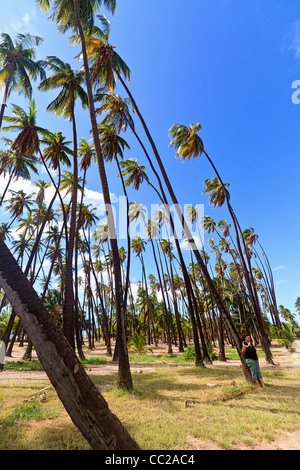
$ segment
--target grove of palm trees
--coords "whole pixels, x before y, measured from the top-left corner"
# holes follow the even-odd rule
[[[268,251],[268,240],[254,230],[256,220],[249,220],[246,226],[235,206],[230,181],[224,180],[216,158],[206,147],[200,123],[174,123],[168,128],[166,149],[160,147],[149,127],[140,102],[130,87],[135,72],[110,41],[114,23],[107,18],[117,16],[117,0],[35,0],[35,6],[56,29],[62,50],[74,51],[74,60],[68,64],[59,54],[41,57],[40,50],[46,39],[24,31],[14,34],[2,33],[0,40],[0,79],[3,95],[0,118],[1,146],[0,176],[4,182],[0,195],[0,209],[5,216],[0,225],[0,337],[5,344],[7,360],[22,346],[22,360],[30,363],[34,352],[71,421],[93,450],[143,450],[136,432],[132,433],[98,387],[84,364],[101,344],[106,359],[116,366],[114,385],[121,393],[136,394],[137,384],[131,365],[132,351],[138,357],[155,357],[153,351],[163,348],[166,360],[176,356],[186,358],[195,373],[202,377],[206,370],[214,370],[214,362],[226,366],[229,350],[233,351],[241,385],[256,390],[242,347],[242,336],[247,332],[264,359],[268,371],[277,369],[274,345],[290,351],[300,334],[296,313],[300,314],[299,297],[294,299],[295,313],[280,304]],[[165,160],[165,149],[173,152],[174,161],[182,160],[181,172],[193,164],[201,180],[195,190],[195,200],[204,203],[204,213],[199,205],[181,200],[182,189],[171,175]],[[98,204],[90,200],[90,181],[98,180]],[[117,202],[111,189],[116,181],[120,189]],[[154,210],[144,203],[143,193],[153,202]],[[4,382],[9,370],[5,365],[0,377]],[[33,192],[26,191],[28,181],[34,188]],[[139,152],[130,150],[132,140]],[[200,169],[203,161],[209,173]],[[50,126],[44,126],[45,114]],[[61,130],[68,126],[68,134]]]

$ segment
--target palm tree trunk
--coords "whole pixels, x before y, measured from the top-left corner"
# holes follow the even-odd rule
[[[5,88],[3,99],[0,112],[0,129],[2,128],[2,124],[4,115],[5,109],[7,105],[7,100],[9,92],[9,89],[13,75],[14,71],[14,66],[11,66],[11,68],[9,72],[9,76],[8,76]]]
[[[5,195],[9,187],[13,177],[14,171],[12,171],[12,173],[10,175],[9,180],[7,184],[1,197],[0,203],[0,207],[2,205]]]
[[[86,83],[92,132],[97,159],[105,206],[110,237],[110,241],[113,258],[115,282],[116,312],[119,355],[118,386],[129,389],[133,388],[132,380],[129,363],[125,325],[125,311],[123,299],[122,282],[122,276],[119,255],[115,226],[106,174],[97,126],[96,116],[91,82],[84,34],[80,19],[79,8],[79,0],[74,0],[74,9],[77,26],[81,41]]]
[[[13,308],[16,312],[31,340],[42,364],[50,380],[73,422],[78,428],[94,450],[138,450],[139,448],[137,444],[122,425],[116,416],[111,413],[106,402],[85,371],[69,343],[61,332],[55,325],[40,299],[1,238],[0,241],[0,282]]]

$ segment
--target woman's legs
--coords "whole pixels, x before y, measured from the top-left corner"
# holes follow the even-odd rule
[[[251,372],[251,373],[253,380],[258,387],[261,388],[266,388],[266,387],[263,381],[258,360],[246,359],[246,362]]]

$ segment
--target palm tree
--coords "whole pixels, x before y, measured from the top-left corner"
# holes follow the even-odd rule
[[[27,180],[31,179],[31,172],[37,174],[38,172],[36,165],[37,160],[36,156],[32,155],[29,156],[21,154],[17,154],[10,149],[5,151],[1,151],[1,157],[0,175],[2,174],[4,177],[8,172],[9,178],[7,184],[2,194],[0,202],[0,206],[2,205],[4,198],[9,187],[13,179],[17,180],[20,178]]]
[[[33,202],[32,198],[33,194],[26,194],[23,190],[13,191],[15,190],[10,190],[11,196],[10,200],[5,202],[9,202],[9,205],[5,208],[11,213],[12,217],[12,220],[10,224],[10,227],[14,222],[15,220],[22,216],[23,213],[25,209],[30,210],[31,205],[32,207]]]
[[[63,201],[60,194],[61,174],[61,165],[69,167],[71,166],[71,162],[69,157],[73,156],[73,151],[69,147],[72,141],[67,141],[65,137],[59,130],[58,132],[52,133],[50,132],[43,136],[41,143],[45,146],[42,151],[41,158],[44,164],[49,161],[51,169],[58,171],[58,181],[55,187],[56,190],[61,203],[61,206],[64,218],[65,226],[65,230],[66,244],[68,240],[67,225],[67,219]]]
[[[219,207],[226,201],[233,223],[235,231],[237,244],[237,249],[250,299],[255,317],[259,328],[262,346],[263,349],[266,355],[266,358],[269,363],[274,364],[272,354],[270,349],[266,331],[263,320],[256,287],[252,272],[251,259],[250,261],[251,256],[247,244],[246,239],[241,231],[238,221],[230,203],[230,197],[226,187],[228,185],[223,183],[218,174],[217,178],[206,180],[206,187],[205,192],[210,193],[210,201],[213,206],[217,206]],[[244,254],[240,241],[241,239],[244,249]],[[256,238],[249,239],[253,243]]]
[[[51,208],[58,193],[58,189],[44,160],[40,148],[40,135],[46,138],[50,135],[49,131],[36,125],[36,117],[37,111],[35,101],[30,101],[28,113],[19,106],[13,105],[13,116],[5,117],[3,119],[11,124],[2,129],[6,131],[17,131],[19,132],[15,140],[12,142],[11,147],[14,151],[18,159],[21,159],[24,154],[29,159],[35,159],[34,154],[39,153],[41,159],[53,185],[55,186],[56,192],[51,201],[37,237],[25,269],[25,274],[27,274],[37,249],[46,223],[51,212]]]
[[[100,115],[105,113],[105,117],[102,124],[108,124],[113,123],[116,129],[118,134],[122,131],[126,131],[130,127],[134,132],[134,122],[132,118],[129,110],[130,100],[127,98],[123,99],[121,96],[111,93],[107,93],[105,88],[101,88],[97,90],[94,98],[96,102],[100,100],[101,104],[100,107],[96,109],[96,113]]]
[[[214,207],[221,207],[224,203],[226,199],[225,193],[224,192],[223,187],[218,178],[214,178],[212,179],[208,179],[204,181],[205,187],[203,194],[209,194],[209,200],[210,204]],[[231,185],[228,183],[224,183],[225,188],[228,188]],[[230,197],[229,193],[226,189],[227,196],[228,198]]]
[[[86,49],[90,64],[91,72],[91,82],[97,88],[100,86],[106,86],[112,94],[114,90],[115,84],[114,70],[123,75],[125,79],[129,81],[130,77],[130,71],[128,67],[122,59],[116,52],[113,46],[110,45],[108,41],[110,29],[109,24],[105,35],[102,30],[96,26],[93,26],[86,37]]]
[[[73,421],[94,450],[122,450],[139,450],[138,446],[117,418],[109,409],[106,402],[84,370],[73,349],[62,333],[56,326],[38,295],[32,287],[16,261],[6,246],[2,239],[0,239],[0,282],[12,307],[16,312],[25,329],[32,341],[41,363],[57,393]]]
[[[195,159],[203,153],[206,157],[213,169],[217,177],[215,180],[208,180],[211,190],[215,191],[213,198],[213,202],[219,205],[222,200],[226,203],[233,222],[237,243],[238,252],[239,252],[247,286],[257,321],[260,328],[262,345],[268,362],[274,364],[262,320],[260,307],[258,297],[254,283],[249,255],[245,242],[243,238],[241,229],[236,216],[230,203],[230,195],[217,170],[213,162],[205,150],[203,142],[198,133],[201,129],[201,125],[199,124],[192,124],[188,127],[183,125],[175,124],[170,128],[169,135],[173,138],[169,144],[174,147],[176,151],[176,156],[180,156],[183,160],[190,159],[193,155]],[[244,247],[246,257],[245,261],[240,241],[240,238]],[[216,199],[218,190],[222,194]]]
[[[81,42],[82,54],[87,91],[92,132],[104,200],[110,237],[110,242],[114,265],[115,291],[117,313],[119,361],[118,386],[132,389],[132,379],[130,371],[126,340],[125,321],[125,312],[122,289],[122,276],[115,225],[105,167],[98,132],[91,77],[87,52],[85,30],[88,30],[93,25],[94,17],[94,13],[98,7],[103,5],[113,13],[116,7],[116,0],[85,0],[80,2],[77,0],[37,0],[38,5],[46,12],[53,6],[54,11],[52,17],[58,24],[61,30],[65,30],[72,27],[75,32],[79,34]]]
[[[150,344],[150,330],[151,312],[148,291],[147,280],[144,261],[143,257],[143,253],[145,250],[145,242],[139,237],[134,237],[131,244],[131,247],[133,251],[139,259],[141,263],[142,269],[142,283],[145,287],[145,293],[144,316],[144,327],[146,322],[146,316],[148,319],[148,344]]]
[[[77,16],[85,29],[89,30],[94,24],[94,15],[96,11],[102,7],[104,7],[114,14],[116,10],[116,0],[82,0],[77,4],[78,11],[76,12],[74,0],[35,0],[44,13],[49,11],[52,6],[52,13],[50,18],[58,24],[59,31],[64,32],[68,31],[71,28],[76,31],[77,23]]]
[[[270,310],[272,317],[274,314],[276,324],[280,327],[281,325],[277,306],[277,302],[276,298],[274,280],[272,270],[268,258],[264,249],[259,241],[259,238],[252,227],[251,227],[243,231],[243,237],[245,240],[247,247],[250,247],[254,249],[255,257],[259,262],[262,270],[264,274],[264,278],[266,282],[271,302],[270,303]],[[263,261],[255,247],[256,243],[262,251]]]
[[[39,190],[38,194],[37,195],[36,200],[38,207],[38,211],[36,225],[36,236],[38,236],[40,220],[41,220],[42,213],[42,209],[45,197],[45,189],[49,188],[52,184],[43,180],[38,180],[35,184]],[[38,251],[35,255],[35,260],[33,268],[33,273],[35,270],[35,265],[37,258]]]
[[[45,129],[37,126],[36,121],[37,109],[35,100],[30,100],[28,108],[28,112],[27,112],[19,106],[12,104],[12,110],[13,116],[8,116],[4,117],[4,120],[11,124],[3,128],[3,131],[17,131],[19,132],[16,138],[12,143],[11,150],[15,152],[17,156],[25,155],[30,156],[36,155],[40,149],[40,143],[39,134],[45,135],[49,132]]]
[[[204,147],[203,142],[197,133],[201,130],[201,126],[198,122],[197,124],[192,124],[188,129],[186,126],[175,124],[170,128],[169,132],[169,136],[173,137],[173,139],[168,146],[174,146],[176,153],[175,155],[177,159],[179,155],[183,160],[187,159],[189,160],[193,155],[195,160],[199,154],[201,156]]]
[[[0,75],[0,84],[5,87],[3,99],[0,114],[0,130],[2,126],[2,121],[9,96],[12,90],[18,90],[31,100],[32,88],[30,80],[42,79],[46,76],[40,61],[35,62],[35,51],[34,46],[38,46],[43,40],[42,38],[28,34],[19,34],[14,42],[8,33],[1,34],[3,40],[0,46],[0,60],[1,64]]]
[[[144,130],[149,141],[170,195],[173,203],[174,204],[179,218],[191,244],[198,262],[200,264],[209,287],[214,296],[219,309],[223,312],[223,316],[226,317],[226,322],[228,323],[228,327],[233,337],[242,362],[245,375],[247,380],[250,380],[251,375],[241,352],[240,341],[232,319],[229,314],[229,313],[222,303],[222,301],[210,277],[206,267],[196,246],[189,230],[173,189],[166,172],[163,163],[156,146],[143,117],[129,89],[118,70],[113,67],[112,55],[112,51],[110,48],[111,56],[107,55],[107,59],[110,63],[116,76],[121,83],[129,97],[133,108],[137,114],[142,124]],[[160,190],[165,203],[167,202],[159,176],[144,146],[139,138],[138,139],[144,150],[151,167],[159,183]],[[85,71],[88,67],[88,58],[84,56],[85,64]],[[85,40],[83,30],[80,35],[83,45]],[[188,285],[189,282],[186,274],[184,271],[185,281]],[[190,291],[189,293],[190,297],[192,294]],[[79,20],[79,11],[78,14],[78,22]]]
[[[75,348],[74,337],[74,303],[73,280],[72,269],[76,228],[77,193],[78,191],[77,133],[75,115],[75,101],[79,97],[83,108],[87,107],[88,102],[86,93],[82,86],[84,79],[84,74],[80,71],[74,71],[68,63],[65,63],[58,58],[50,55],[43,64],[43,66],[53,72],[52,76],[47,78],[40,83],[39,88],[42,91],[47,91],[51,89],[56,89],[60,90],[58,96],[46,107],[47,111],[51,111],[58,115],[62,115],[72,122],[73,132],[73,173],[74,177],[70,205],[71,203],[71,211],[70,228],[68,240],[66,267],[66,277],[64,305],[64,333],[71,345]]]

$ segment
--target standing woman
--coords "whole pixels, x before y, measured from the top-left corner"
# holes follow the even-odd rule
[[[242,352],[245,357],[246,362],[251,372],[252,378],[258,387],[266,388],[266,387],[263,381],[260,369],[259,362],[255,347],[252,344],[250,335],[247,332],[242,338]]]

